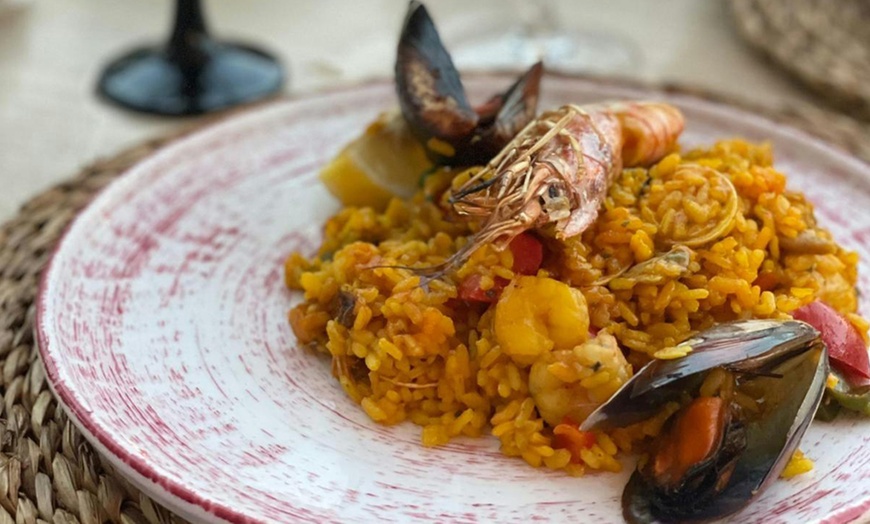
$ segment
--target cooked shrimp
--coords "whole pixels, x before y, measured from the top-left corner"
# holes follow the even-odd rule
[[[580,291],[554,279],[529,276],[520,276],[505,289],[496,305],[494,321],[495,334],[503,352],[520,364],[531,364],[542,354],[554,349],[569,349],[585,341],[588,335],[589,319],[585,298]]]
[[[604,107],[612,111],[621,124],[623,141],[622,150],[622,160],[625,167],[645,167],[663,158],[674,149],[677,140],[683,129],[684,123],[682,114],[677,108],[671,105],[662,103],[616,103]]]
[[[542,355],[531,368],[529,379],[529,389],[540,414],[548,424],[554,426],[560,423],[567,417],[576,422],[582,422],[600,405],[612,396],[631,376],[631,367],[627,362],[613,336],[605,332],[601,332],[596,337],[576,346],[572,349],[553,351]]]
[[[683,115],[673,106],[660,103],[617,103],[592,106],[568,105],[545,114],[529,124],[488,164],[453,191],[449,200],[460,214],[484,219],[484,225],[465,247],[444,264],[442,271],[461,262],[480,245],[491,242],[503,248],[519,233],[553,223],[558,237],[566,238],[581,234],[597,217],[599,207],[616,175],[624,166],[651,165],[672,150],[683,127]]]

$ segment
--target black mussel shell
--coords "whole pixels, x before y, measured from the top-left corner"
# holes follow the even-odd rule
[[[529,122],[535,117],[542,71],[541,63],[535,64],[504,93],[496,96],[475,111],[469,103],[458,72],[441,40],[436,27],[424,6],[416,1],[411,1],[399,41],[395,66],[396,88],[401,110],[411,130],[424,146],[429,157],[439,165],[469,165],[485,163],[497,153]]]
[[[414,1],[410,3],[399,42],[395,70],[398,97],[402,113],[415,133],[425,142],[429,138],[434,137],[450,142],[463,139],[478,125],[479,117],[469,104],[459,74],[442,42],[435,26],[425,7],[421,3]]]
[[[633,474],[623,493],[623,512],[628,523],[669,522],[700,522],[724,517],[740,510],[777,478],[789,460],[814,416],[823,395],[829,370],[826,346],[816,337],[805,343],[802,348],[783,349],[778,346],[770,347],[766,353],[755,354],[750,358],[728,366],[738,375],[738,391],[763,393],[759,415],[745,415],[730,425],[721,446],[711,459],[692,468],[677,488],[663,487],[643,468]],[[787,337],[784,343],[788,347],[794,339]],[[746,362],[753,362],[754,367],[747,367]],[[685,381],[686,376],[676,377]]]
[[[657,522],[681,522],[689,520],[696,520],[711,506],[715,504],[715,500],[727,486],[739,458],[746,448],[746,428],[741,422],[732,422],[726,430],[719,450],[708,460],[691,468],[680,483],[674,487],[663,487],[658,484],[651,470],[650,464],[634,473],[623,493],[623,508],[626,521],[632,523]]]
[[[479,124],[467,138],[455,145],[456,154],[448,160],[451,164],[462,165],[483,164],[500,152],[510,140],[526,126],[536,115],[540,82],[543,72],[543,64],[539,61],[523,74],[504,94],[498,95],[478,110],[493,112],[495,115],[483,113]]]
[[[797,321],[749,320],[719,324],[680,344],[691,346],[692,352],[682,358],[671,360],[657,360],[648,364],[637,373],[605,403],[589,416],[583,423],[581,429],[586,430],[622,427],[647,419],[657,413],[665,403],[679,399],[684,392],[696,389],[704,379],[703,372],[721,366],[738,373],[745,371],[761,373],[798,353],[805,351],[812,342],[818,339],[818,332],[808,324]]]

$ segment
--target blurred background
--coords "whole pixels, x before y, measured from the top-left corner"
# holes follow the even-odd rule
[[[94,159],[196,121],[204,117],[171,118],[146,115],[123,110],[96,97],[95,87],[101,71],[111,59],[139,44],[168,38],[175,4],[168,0],[0,0],[0,220],[8,219],[27,197],[69,176]],[[741,38],[735,18],[735,4],[718,0],[608,0],[551,0],[543,2],[492,0],[428,0],[427,5],[460,68],[503,68],[506,43],[497,39],[520,32],[554,28],[586,39],[587,65],[572,64],[564,69],[636,79],[645,82],[677,84],[734,97],[770,108],[798,107],[820,103],[800,83],[757,53]],[[213,36],[252,43],[269,51],[285,65],[288,74],[281,92],[294,96],[376,77],[391,77],[398,33],[408,3],[404,0],[284,1],[280,0],[211,0],[203,3]],[[858,7],[857,22],[866,12],[860,2],[845,2]],[[799,6],[813,2],[778,3]]]

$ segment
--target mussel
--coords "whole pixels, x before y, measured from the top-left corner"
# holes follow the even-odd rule
[[[747,320],[718,325],[677,346],[690,351],[688,355],[674,360],[656,360],[644,367],[608,401],[591,414],[580,428],[586,430],[622,427],[650,418],[670,402],[679,403],[680,407],[650,446],[650,453],[641,462],[624,489],[622,500],[624,517],[630,523],[669,522],[696,522],[720,518],[738,511],[776,479],[789,460],[818,408],[829,371],[826,347],[813,327],[800,321]]]
[[[504,93],[495,96],[478,108],[472,108],[467,98],[459,74],[442,42],[435,26],[425,7],[417,1],[411,1],[400,37],[395,68],[396,87],[402,113],[412,132],[424,146],[427,154],[438,165],[468,165],[483,164],[497,153],[524,127],[535,117],[540,83],[543,70],[540,62],[533,65]]]

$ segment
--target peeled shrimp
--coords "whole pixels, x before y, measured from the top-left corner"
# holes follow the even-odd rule
[[[552,426],[559,424],[567,417],[577,423],[582,422],[600,405],[610,398],[631,376],[631,369],[613,336],[605,332],[601,332],[594,338],[567,350],[560,350],[545,354],[532,365],[529,377],[529,389],[540,414],[545,421]]]
[[[505,289],[496,305],[494,320],[494,331],[502,351],[519,364],[531,364],[542,354],[554,349],[568,349],[585,341],[588,336],[589,318],[585,299],[580,291],[554,279],[529,276],[520,276]]]

